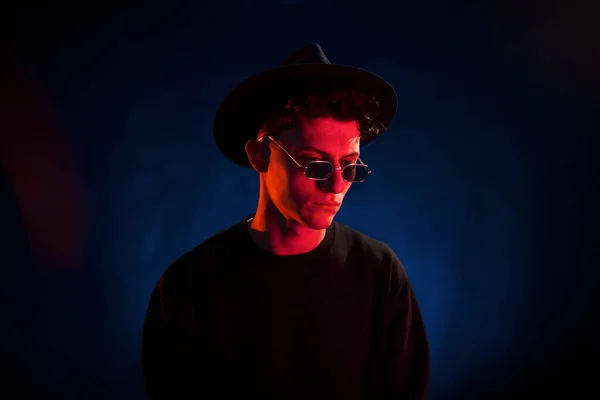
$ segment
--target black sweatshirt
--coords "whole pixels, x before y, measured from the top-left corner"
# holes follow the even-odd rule
[[[427,399],[429,387],[429,349],[422,318],[404,267],[389,246],[336,222],[329,227],[321,244],[312,251],[302,255],[278,256],[263,250],[253,242],[248,230],[248,219],[210,238],[180,258],[166,270],[152,293],[143,328],[142,359],[145,387],[148,399],[219,399],[234,396],[249,399],[345,399]]]

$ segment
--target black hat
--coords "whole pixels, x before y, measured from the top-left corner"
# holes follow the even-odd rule
[[[317,43],[307,45],[297,50],[278,67],[255,75],[245,80],[232,90],[222,102],[215,115],[213,132],[216,143],[221,152],[229,159],[240,166],[251,167],[245,152],[245,143],[252,138],[256,138],[261,127],[270,113],[283,106],[293,94],[318,82],[331,84],[337,87],[350,88],[373,95],[380,101],[377,119],[383,126],[383,130],[388,128],[397,110],[397,96],[391,85],[380,77],[365,70],[343,65],[331,64]],[[369,141],[362,141],[360,145],[365,146]]]

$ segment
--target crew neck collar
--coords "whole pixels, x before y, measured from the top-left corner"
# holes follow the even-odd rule
[[[335,239],[336,228],[336,224],[335,220],[326,230],[326,233],[323,239],[315,248],[308,252],[294,255],[278,255],[268,251],[259,246],[252,238],[249,229],[255,214],[251,214],[242,221],[241,225],[245,232],[245,236],[250,247],[255,251],[269,257],[291,260],[310,258],[327,254],[333,247]]]

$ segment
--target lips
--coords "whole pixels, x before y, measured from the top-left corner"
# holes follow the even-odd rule
[[[319,210],[329,213],[336,214],[339,209],[340,203],[315,203],[316,208]]]
[[[317,206],[333,208],[336,208],[340,206],[340,203],[315,203]]]

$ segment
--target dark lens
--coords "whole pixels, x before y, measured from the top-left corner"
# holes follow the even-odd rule
[[[344,168],[343,173],[343,177],[346,181],[353,182],[361,182],[367,178],[369,170],[367,166],[361,165],[349,165]]]
[[[327,162],[313,162],[308,163],[306,169],[305,173],[308,178],[322,180],[327,178],[332,173],[333,169],[333,165]]]

